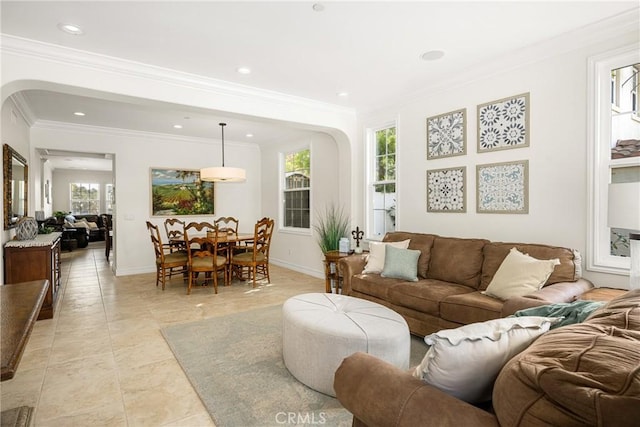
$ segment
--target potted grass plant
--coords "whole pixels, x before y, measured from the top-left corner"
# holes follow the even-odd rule
[[[348,236],[349,223],[349,219],[342,208],[339,208],[332,204],[326,207],[324,211],[318,215],[318,223],[313,227],[317,234],[317,241],[323,253],[330,251],[335,251],[339,249],[339,244],[340,238]]]

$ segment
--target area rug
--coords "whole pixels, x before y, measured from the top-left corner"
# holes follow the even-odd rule
[[[30,424],[31,416],[34,408],[27,406],[22,406],[20,407],[4,410],[0,414],[0,423],[1,427],[28,427]]]
[[[336,399],[313,390],[299,382],[287,371],[282,359],[282,306],[278,305],[195,322],[170,326],[162,329],[163,336],[204,404],[217,427],[236,427],[320,424],[334,426],[351,426],[351,416]],[[420,338],[412,337],[411,365],[418,365],[426,351],[426,346]]]

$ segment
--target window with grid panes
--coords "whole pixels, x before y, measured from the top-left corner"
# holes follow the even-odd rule
[[[100,214],[100,184],[96,183],[70,183],[70,196],[71,212],[74,214]]]
[[[284,204],[283,215],[283,221],[284,227],[306,229],[310,229],[310,150],[309,148],[298,151],[284,154],[284,189],[283,200]]]
[[[394,125],[373,131],[370,136],[371,167],[369,189],[369,220],[368,235],[374,239],[380,239],[388,232],[395,230],[396,220],[396,127]]]

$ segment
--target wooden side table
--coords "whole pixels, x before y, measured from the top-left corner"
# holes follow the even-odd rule
[[[342,279],[339,269],[338,265],[338,261],[343,258],[348,256],[352,254],[347,252],[331,251],[325,252],[324,268],[325,266],[325,289],[326,293],[332,293],[333,283],[335,283],[335,287],[336,293],[340,293],[340,283]]]
[[[581,295],[580,299],[584,300],[603,301],[609,301],[629,291],[625,289],[621,289],[602,287],[598,288],[594,288],[588,291]]]

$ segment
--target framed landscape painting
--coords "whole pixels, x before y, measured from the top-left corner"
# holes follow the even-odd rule
[[[151,186],[151,216],[160,216],[199,215],[214,215],[214,182],[201,182],[199,170],[164,169],[160,168],[151,168],[150,176]]]

